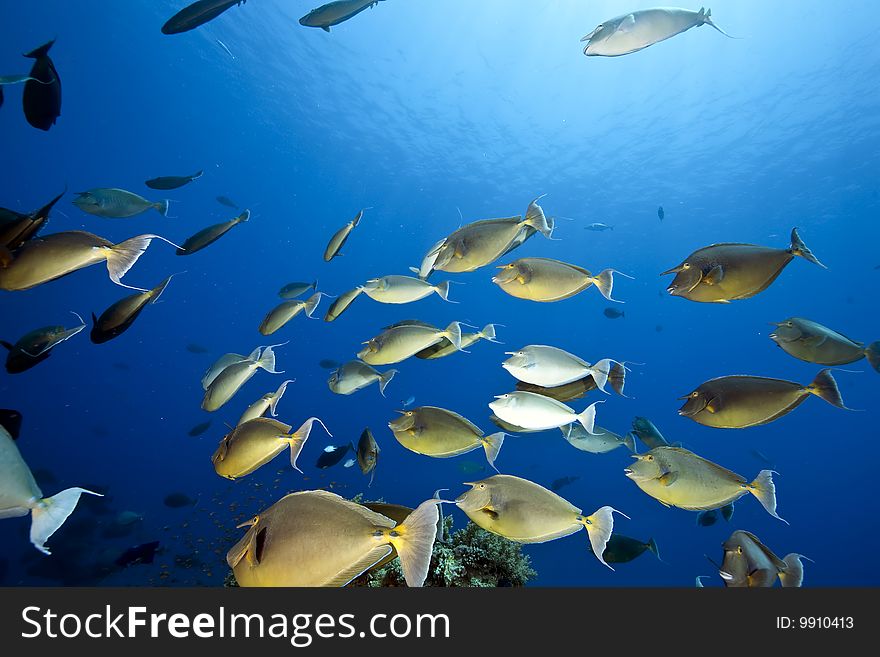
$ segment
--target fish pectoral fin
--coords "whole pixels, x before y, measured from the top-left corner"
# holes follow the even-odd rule
[[[389,543],[372,548],[366,555],[321,584],[321,586],[336,587],[340,587],[344,586],[376,564],[390,554],[393,549]]]
[[[724,271],[722,265],[716,265],[707,273],[703,279],[703,282],[707,285],[715,285],[720,284],[724,277]]]
[[[668,471],[660,476],[657,480],[664,486],[669,486],[673,483],[678,479],[678,472]]]
[[[491,508],[487,506],[479,510],[494,520],[498,520],[497,519],[499,515],[496,511]]]
[[[629,14],[620,23],[615,31],[615,34],[620,33],[625,34],[631,31],[635,25],[635,18],[633,14]]]
[[[801,343],[806,346],[814,348],[822,345],[827,340],[827,336],[814,335],[816,336],[805,337],[801,339]]]

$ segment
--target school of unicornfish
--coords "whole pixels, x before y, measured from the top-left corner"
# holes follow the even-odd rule
[[[604,566],[629,561],[648,550],[659,556],[658,544],[613,533],[616,509],[604,504],[589,514],[554,492],[519,476],[499,473],[472,483],[450,501],[425,493],[425,502],[392,518],[380,512],[390,505],[360,505],[323,489],[290,493],[265,509],[255,509],[242,538],[228,550],[227,560],[240,586],[341,586],[398,556],[407,584],[421,587],[428,574],[441,503],[456,504],[477,526],[518,543],[542,543],[586,529],[590,550]],[[557,430],[574,448],[599,455],[625,446],[635,461],[622,473],[664,506],[699,512],[698,525],[732,517],[734,501],[751,494],[771,516],[780,520],[772,471],[764,469],[750,479],[668,442],[647,418],[635,418],[631,433],[621,436],[597,425],[598,400],[583,408],[568,406],[593,390],[623,396],[628,363],[603,354],[594,362],[550,345],[530,344],[506,353],[501,365],[516,383],[487,402],[489,419],[501,430],[490,434],[455,411],[428,405],[402,409],[387,425],[401,447],[426,457],[449,458],[481,449],[494,470],[506,435]],[[615,280],[632,278],[610,266],[598,271],[553,259],[510,255],[538,233],[551,240],[556,222],[545,214],[537,196],[521,215],[469,222],[434,243],[410,272],[379,275],[333,298],[323,320],[336,321],[361,294],[382,304],[409,304],[435,294],[450,303],[450,280],[430,282],[434,271],[453,276],[497,266],[492,281],[507,295],[538,303],[558,302],[593,288],[611,302]],[[92,318],[91,341],[98,344],[120,337],[167,288],[171,275],[151,289],[133,288],[121,280],[155,239],[170,243],[182,257],[204,249],[250,218],[249,211],[203,229],[178,244],[153,234],[142,234],[115,244],[89,232],[73,231],[39,235],[60,195],[29,214],[0,208],[0,290],[23,291],[103,262],[113,283],[135,291]],[[770,338],[792,357],[825,367],[808,383],[737,374],[705,381],[683,397],[679,414],[709,428],[742,429],[775,421],[813,396],[846,410],[829,367],[866,359],[880,372],[880,343],[863,344],[808,319],[793,317],[777,322]],[[697,250],[661,275],[674,275],[667,293],[698,303],[729,303],[764,292],[795,259],[824,267],[794,227],[788,246],[717,243]],[[415,319],[404,319],[352,342],[352,359],[334,368],[327,385],[335,394],[350,395],[377,383],[382,396],[397,369],[376,369],[416,358],[430,360],[456,355],[482,341],[497,342],[494,323],[470,333],[459,320],[440,328]],[[245,477],[289,449],[293,469],[315,425],[331,433],[321,418],[307,417],[295,428],[274,418],[289,379],[245,408],[238,424],[223,437],[211,459],[217,475],[233,480]],[[82,494],[98,494],[75,486],[45,498],[17,447],[21,415],[0,410],[0,519],[32,514],[31,543],[48,555],[47,541],[72,512]],[[602,22],[582,39],[586,56],[614,57],[633,53],[704,24],[730,37],[712,21],[710,10],[658,8],[637,11]],[[726,586],[801,586],[804,556],[794,552],[780,559],[751,532],[737,529],[725,543],[719,575]],[[276,352],[285,342],[222,355],[202,376],[203,410],[212,413],[227,404],[260,369],[276,375]],[[24,55],[35,61],[29,74],[0,76],[0,105],[5,85],[23,84],[23,110],[30,125],[48,131],[61,114],[61,79],[49,54],[52,41]],[[170,204],[121,189],[98,188],[76,193],[74,206],[97,217],[128,218],[153,210],[166,215]],[[44,361],[55,347],[79,334],[87,326],[81,317],[79,325],[42,327],[5,346],[7,372],[20,373]],[[264,336],[274,335],[301,313],[312,319],[324,295],[313,281],[289,283],[278,291],[282,301],[253,326]],[[164,34],[179,34],[208,22],[244,0],[200,0],[179,11],[161,28]],[[326,31],[380,1],[339,0],[310,11],[299,23]],[[332,263],[346,245],[355,249],[364,209],[330,236],[322,259]],[[381,450],[371,430],[365,429],[354,452],[362,474],[374,477]],[[144,184],[152,190],[172,190],[200,179],[202,170],[189,175],[153,177]],[[331,464],[344,457],[345,451],[325,456]],[[596,223],[585,228],[600,231],[612,227]],[[218,202],[234,208],[232,200],[218,196]],[[636,439],[649,449],[638,454]]]

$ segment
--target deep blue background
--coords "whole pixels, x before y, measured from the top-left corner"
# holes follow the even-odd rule
[[[252,218],[210,248],[185,259],[156,241],[124,280],[150,288],[170,273],[184,271],[124,336],[95,346],[84,332],[56,349],[48,361],[21,375],[0,374],[0,406],[21,409],[26,420],[20,447],[32,469],[50,469],[59,481],[43,487],[47,496],[68,485],[108,485],[112,515],[94,516],[82,507],[50,541],[54,556],[44,559],[27,542],[28,519],[0,521],[0,577],[5,584],[51,584],[33,573],[53,558],[91,583],[93,562],[107,563],[128,544],[161,539],[165,550],[153,566],[136,566],[102,580],[114,584],[218,584],[225,573],[224,553],[241,532],[233,526],[289,491],[326,485],[346,496],[368,490],[357,468],[318,472],[313,463],[329,440],[316,430],[300,458],[306,477],[289,469],[284,456],[238,483],[216,477],[209,460],[216,443],[249,403],[287,378],[296,378],[279,407],[280,419],[295,425],[316,414],[343,443],[370,425],[383,449],[371,496],[413,506],[440,488],[462,491],[462,463],[485,464],[481,451],[445,461],[404,451],[385,426],[402,399],[453,409],[490,431],[487,403],[515,383],[499,365],[505,350],[531,343],[553,344],[592,361],[605,357],[641,362],[628,377],[629,400],[612,395],[598,410],[599,423],[623,434],[635,414],[650,417],[669,438],[751,479],[765,465],[750,453],[757,449],[775,463],[781,524],[750,497],[738,502],[733,522],[699,529],[691,512],[661,507],[622,475],[630,457],[622,450],[600,456],[577,452],[553,432],[506,440],[498,468],[548,486],[562,475],[580,478],[559,493],[588,512],[607,503],[629,514],[614,527],[628,536],[657,539],[665,564],[647,555],[612,572],[589,555],[584,533],[528,548],[542,585],[692,586],[694,576],[714,572],[704,554],[720,559],[720,543],[735,527],[753,531],[781,555],[793,550],[808,555],[806,585],[876,585],[877,499],[875,491],[878,375],[863,361],[836,375],[851,413],[813,399],[769,426],[738,431],[707,429],[677,415],[678,398],[711,377],[751,373],[808,383],[820,368],[790,358],[768,339],[769,322],[804,315],[862,341],[880,339],[876,307],[880,130],[876,3],[863,0],[833,8],[817,0],[713,2],[713,18],[738,41],[704,27],[624,58],[584,58],[578,40],[603,20],[646,5],[618,0],[599,2],[496,0],[388,0],[327,33],[296,24],[315,0],[254,0],[187,35],[163,36],[158,28],[185,2],[21,1],[0,3],[0,73],[25,73],[30,63],[19,55],[57,35],[51,54],[63,81],[63,115],[48,134],[30,128],[20,110],[20,87],[7,87],[0,115],[0,205],[28,212],[61,191],[107,186],[172,200],[169,219],[152,212],[130,219],[103,219],[82,213],[63,198],[47,231],[86,229],[115,241],[152,231],[179,243],[201,227],[235,215],[213,199],[223,193],[253,211]],[[363,296],[334,324],[298,317],[268,340],[256,330],[285,282],[318,278],[320,289],[336,295],[373,276],[407,272],[433,243],[465,221],[518,214],[540,193],[547,214],[560,217],[555,243],[536,235],[515,256],[548,256],[596,270],[611,266],[637,277],[615,284],[626,317],[611,321],[601,314],[607,304],[594,289],[556,304],[536,304],[508,297],[491,283],[492,268],[454,277],[450,306],[434,296],[410,306],[382,306]],[[436,361],[406,361],[383,399],[374,386],[347,398],[330,393],[319,359],[347,360],[384,325],[408,317],[434,322],[500,323],[501,345],[479,343],[468,353]],[[794,224],[828,271],[797,258],[761,296],[728,305],[698,304],[666,296],[659,274],[700,246],[729,240],[785,247]],[[11,342],[34,327],[74,322],[69,310],[98,313],[125,293],[97,266],[26,292],[0,293],[0,337]],[[186,432],[202,420],[200,377],[219,354],[288,340],[276,353],[284,377],[258,373],[197,439]],[[363,207],[369,207],[340,258],[327,265],[320,259],[329,236]],[[204,178],[166,194],[142,186],[152,176],[189,173],[204,168]],[[107,540],[99,534],[125,509],[143,515],[129,536]],[[196,508],[169,510],[161,500],[175,490],[200,498]],[[615,230],[596,234],[582,227],[599,220]],[[193,341],[211,350],[199,356],[184,349]],[[190,568],[174,565],[180,555],[198,559]],[[73,536],[76,519],[87,538]]]

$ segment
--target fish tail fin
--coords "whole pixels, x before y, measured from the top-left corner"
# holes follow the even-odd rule
[[[249,209],[245,209],[237,218],[237,223],[245,223],[250,219],[251,213]]]
[[[385,396],[385,390],[388,384],[392,379],[399,371],[395,369],[391,369],[379,375],[379,390],[383,397]]]
[[[775,472],[771,470],[761,470],[754,481],[746,485],[747,489],[755,496],[770,515],[788,524],[790,524],[776,513],[776,490],[772,475]]]
[[[637,454],[635,441],[632,432],[630,432],[623,436],[622,441],[625,446],[632,453]]]
[[[587,407],[586,409],[576,416],[576,420],[582,424],[589,434],[593,435],[597,435],[594,430],[595,418],[595,405],[602,402],[594,402]]]
[[[261,368],[272,374],[279,374],[284,372],[275,370],[276,360],[275,358],[274,347],[279,345],[275,345],[271,346],[268,346],[264,348],[257,362],[257,367]]]
[[[460,322],[454,321],[447,326],[444,332],[446,336],[457,350],[462,350],[461,342],[462,336]]]
[[[614,390],[618,395],[626,397],[624,393],[625,379],[627,369],[624,363],[618,362],[612,360],[608,375],[608,381]]]
[[[597,388],[602,392],[606,392],[605,387],[609,377],[611,365],[613,361],[609,359],[603,359],[591,365],[590,371]]]
[[[594,554],[601,563],[612,570],[615,570],[604,559],[603,555],[613,530],[613,512],[621,513],[624,517],[628,517],[610,506],[604,506],[596,510],[591,516],[580,517],[580,521],[586,528],[592,549]]]
[[[422,587],[427,576],[432,554],[433,545],[436,535],[439,516],[438,508],[441,501],[437,499],[430,499],[420,504],[406,519],[403,523],[387,531],[389,541],[398,553],[405,580],[410,587]]]
[[[827,270],[827,267],[817,259],[800,237],[798,233],[797,227],[792,229],[791,236],[791,243],[788,251],[795,256],[799,256]]]
[[[795,553],[790,553],[783,558],[783,561],[786,565],[786,569],[782,571],[778,575],[783,588],[796,587],[801,587],[803,582],[804,572],[804,566],[801,560],[805,556]]]
[[[25,56],[23,57],[37,59],[46,56],[51,48],[55,44],[55,39],[52,40],[22,55]]]
[[[304,422],[296,431],[286,436],[287,441],[290,447],[291,467],[301,473],[303,472],[297,465],[297,459],[305,444],[316,421],[327,431],[328,435],[332,436],[322,421],[316,417],[311,417]]]
[[[483,338],[488,341],[497,343],[498,341],[496,338],[496,324],[487,324],[480,332]]]
[[[542,234],[546,239],[552,239],[553,230],[555,226],[553,221],[548,219],[542,211],[539,212],[527,213],[527,216],[523,224],[530,226]]]
[[[711,9],[707,9],[701,8],[699,14],[703,24],[707,24],[715,29],[725,36],[732,39],[736,39],[738,38],[731,35],[726,32],[713,22],[711,18]]]
[[[276,391],[270,404],[269,409],[272,416],[277,416],[276,410],[277,406],[284,394],[286,390],[287,385],[295,381],[296,380],[285,380],[279,387]]]
[[[872,367],[880,374],[880,341],[875,341],[868,346],[865,351],[865,356]]]
[[[32,509],[32,520],[30,534],[30,539],[36,548],[45,554],[50,554],[50,550],[45,546],[45,542],[59,529],[76,507],[82,493],[88,493],[93,495],[102,496],[99,494],[82,488],[74,487],[62,491],[51,497],[42,499],[40,505]]]
[[[313,313],[320,303],[321,295],[322,294],[318,293],[309,298],[304,304],[303,308],[306,315],[310,318],[312,318]]]
[[[651,538],[647,545],[648,550],[656,556],[658,560],[663,561],[660,555],[658,546],[654,538]]]
[[[445,301],[450,301],[448,297],[450,285],[450,281],[445,281],[437,285],[435,288],[434,288],[437,294]]]
[[[613,280],[613,274],[616,273],[614,269],[605,269],[591,279],[592,281],[603,296],[609,301],[620,302],[617,300],[612,298]]]
[[[830,404],[842,409],[849,410],[845,405],[843,401],[838,387],[836,381],[831,374],[831,370],[827,368],[818,373],[813,382],[806,387],[806,391],[819,397]]]
[[[191,180],[195,180],[200,178],[204,175],[204,171],[203,170],[199,170],[199,171],[191,176]]]
[[[154,288],[150,292],[153,298],[151,303],[157,303],[159,299],[163,293],[168,284],[174,275],[172,274],[165,279]]]
[[[155,235],[140,235],[111,246],[106,249],[107,266],[110,278],[116,284],[131,289],[142,291],[148,291],[141,288],[136,288],[122,283],[121,279],[137,261],[142,254],[146,251]]]
[[[170,204],[170,200],[167,199],[153,203],[153,207],[164,217],[167,217]]]
[[[487,460],[490,466],[498,472],[495,461],[499,453],[506,435],[504,432],[497,432],[487,436],[483,436],[482,440],[482,444],[485,450]]]

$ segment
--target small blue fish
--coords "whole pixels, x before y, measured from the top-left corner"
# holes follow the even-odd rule
[[[401,402],[402,406],[402,408],[406,408],[410,406],[415,402],[415,396],[411,396],[405,400]]]

